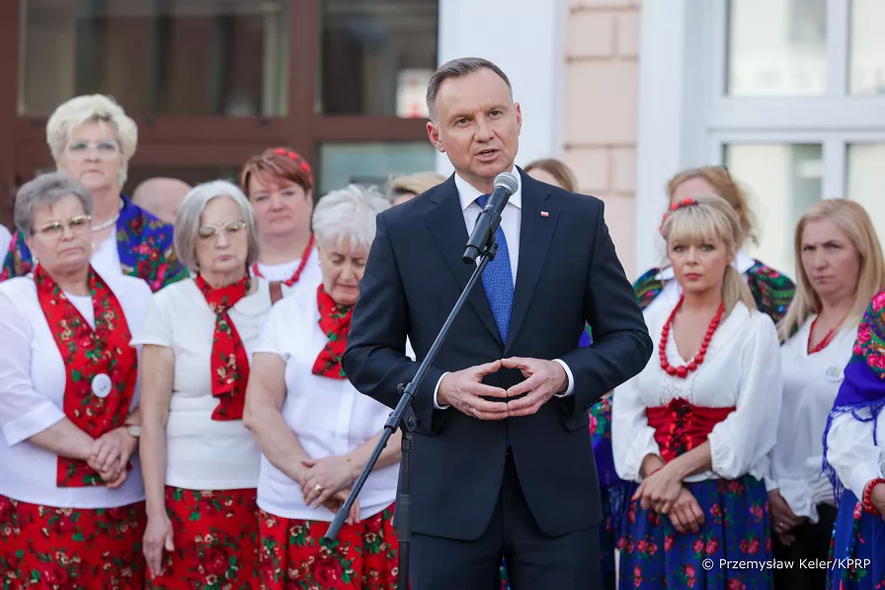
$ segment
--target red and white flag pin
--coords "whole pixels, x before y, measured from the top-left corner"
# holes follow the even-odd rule
[[[549,218],[549,213],[546,211],[541,211],[540,213],[541,217],[547,218],[548,216]]]

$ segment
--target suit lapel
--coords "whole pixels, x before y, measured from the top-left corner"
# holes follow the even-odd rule
[[[440,250],[441,257],[456,281],[459,291],[463,291],[473,273],[475,266],[463,263],[462,258],[468,236],[453,176],[429,197],[435,206],[426,218],[426,222]],[[468,302],[489,332],[502,343],[481,279],[474,287],[468,297]]]
[[[545,190],[542,184],[532,179],[520,170],[522,186],[522,215],[517,276],[506,350],[513,341],[527,312],[548,252],[557,222],[559,211],[548,202],[549,192]]]

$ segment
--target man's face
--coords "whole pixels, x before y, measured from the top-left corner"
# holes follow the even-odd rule
[[[507,83],[490,69],[482,69],[462,77],[446,79],[442,84],[436,98],[436,118],[427,124],[428,135],[432,144],[441,152],[446,153],[453,166],[462,178],[483,192],[492,192],[494,179],[499,173],[511,170],[518,150],[518,138],[521,127],[521,112],[518,103],[513,103]]]

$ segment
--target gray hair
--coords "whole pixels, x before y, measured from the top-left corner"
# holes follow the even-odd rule
[[[116,130],[116,138],[121,150],[124,163],[119,180],[121,188],[126,182],[128,161],[136,151],[138,139],[138,131],[135,123],[112,97],[98,94],[77,96],[59,105],[48,120],[46,128],[46,138],[53,157],[57,160],[66,147],[71,132],[83,124],[90,121],[110,123]]]
[[[506,83],[512,97],[512,86],[506,74],[496,65],[492,62],[483,58],[467,57],[451,60],[441,65],[432,76],[428,84],[426,96],[426,102],[430,120],[436,121],[436,101],[437,95],[444,81],[450,79],[463,77],[483,69],[489,69],[497,75]]]
[[[17,228],[26,235],[33,234],[34,213],[37,206],[42,205],[52,205],[65,196],[72,195],[78,198],[86,215],[92,215],[93,205],[91,193],[83,184],[62,172],[52,172],[40,176],[22,185],[17,194],[14,209],[14,221]]]
[[[376,187],[351,184],[342,189],[330,192],[318,201],[313,214],[312,223],[317,242],[320,247],[331,247],[340,246],[344,241],[348,241],[351,247],[361,247],[368,251],[375,236],[376,225],[375,220],[376,215],[390,207],[390,203]]]
[[[195,250],[202,215],[209,202],[216,198],[223,197],[231,198],[239,207],[243,220],[246,224],[248,233],[248,247],[246,265],[250,265],[257,260],[259,254],[258,231],[253,208],[243,193],[236,185],[224,180],[218,180],[196,185],[186,194],[177,215],[175,223],[174,244],[178,259],[192,272],[198,272],[199,268],[195,254]]]

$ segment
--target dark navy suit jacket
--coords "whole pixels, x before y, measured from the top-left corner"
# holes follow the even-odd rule
[[[604,221],[602,201],[537,182],[520,170],[522,187],[522,214],[518,266],[508,342],[501,341],[482,283],[478,282],[412,403],[418,421],[411,464],[412,527],[415,533],[464,540],[478,539],[489,523],[501,488],[508,434],[520,483],[533,517],[547,535],[558,536],[597,525],[601,519],[598,485],[588,426],[588,409],[600,396],[639,372],[647,362],[653,348],[630,282],[626,279]],[[397,385],[411,380],[419,366],[403,354],[407,335],[419,360],[424,357],[475,267],[461,261],[468,235],[453,177],[411,201],[381,213],[353,317],[343,368],[356,389],[393,408],[398,400]],[[480,421],[451,408],[437,411],[433,404],[434,387],[445,371],[454,371],[511,356],[564,360],[574,376],[574,396],[550,399],[535,415],[496,421]],[[507,388],[524,379],[518,371],[507,370],[485,377],[486,383]],[[592,347],[576,347],[587,322],[593,330]]]

